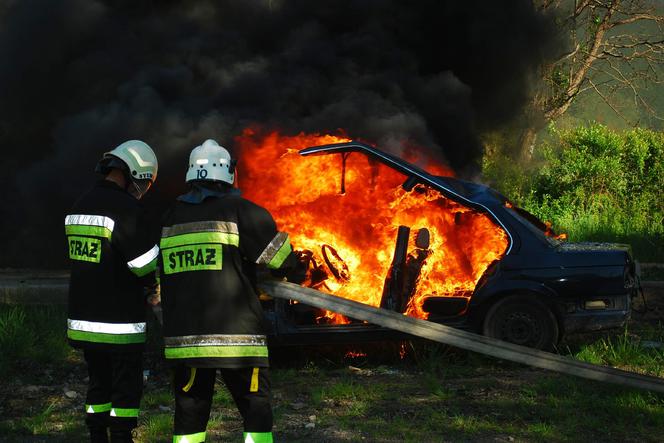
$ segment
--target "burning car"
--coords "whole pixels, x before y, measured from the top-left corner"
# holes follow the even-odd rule
[[[424,169],[369,145],[331,136],[309,136],[283,137],[275,133],[259,140],[250,132],[237,139],[247,161],[239,173],[240,186],[248,198],[270,209],[281,229],[291,234],[291,242],[308,270],[304,285],[367,304],[540,349],[553,349],[565,333],[621,326],[629,316],[631,299],[638,290],[638,270],[627,245],[565,242],[551,234],[550,227],[488,187],[452,177],[450,170],[431,164]],[[350,342],[386,338],[395,334],[385,329],[297,303],[261,297],[273,330],[275,344]]]

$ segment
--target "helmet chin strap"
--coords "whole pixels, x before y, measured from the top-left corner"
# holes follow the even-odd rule
[[[150,187],[149,181],[146,185],[144,185],[136,182],[136,181],[129,179],[127,185],[125,189],[127,192],[138,200],[139,200],[146,194]]]

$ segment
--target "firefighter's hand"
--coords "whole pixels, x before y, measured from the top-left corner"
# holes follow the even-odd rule
[[[158,305],[161,301],[160,290],[160,285],[158,284],[153,285],[153,286],[145,288],[146,300],[149,305],[154,306]]]
[[[305,252],[299,251],[295,251],[295,256],[297,259],[295,262],[295,266],[288,271],[286,275],[287,280],[292,283],[301,284],[306,280],[308,272],[312,258],[312,254],[308,254]]]

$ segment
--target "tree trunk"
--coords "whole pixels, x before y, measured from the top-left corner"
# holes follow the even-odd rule
[[[537,138],[538,129],[533,126],[528,126],[522,131],[518,141],[519,145],[518,146],[522,161],[529,162],[532,158],[534,152],[534,148]]]

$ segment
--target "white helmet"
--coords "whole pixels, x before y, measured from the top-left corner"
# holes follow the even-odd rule
[[[191,151],[189,162],[189,166],[186,175],[186,182],[190,182],[196,180],[220,181],[231,185],[234,183],[235,161],[231,159],[230,153],[213,139],[208,139],[202,145],[198,146]]]
[[[127,190],[138,199],[142,197],[156,180],[158,169],[158,163],[157,158],[150,146],[139,140],[129,140],[119,145],[111,151],[105,153],[97,166],[96,171],[100,173],[107,174],[111,168],[117,168],[123,170],[127,180]]]
[[[156,180],[158,169],[158,162],[155,154],[149,145],[139,140],[129,140],[119,145],[111,151],[104,154],[104,159],[113,156],[122,160],[126,165],[131,178],[135,180],[148,180],[153,184]]]

